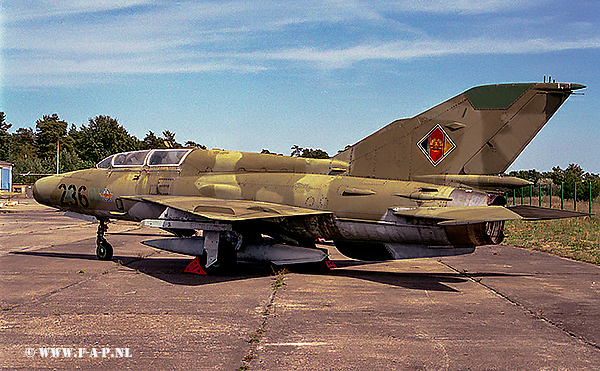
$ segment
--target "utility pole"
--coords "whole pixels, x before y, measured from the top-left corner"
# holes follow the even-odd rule
[[[57,139],[56,152],[56,173],[58,176],[59,172],[59,139]]]

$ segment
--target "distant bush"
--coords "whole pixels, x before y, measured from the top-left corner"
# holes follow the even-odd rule
[[[573,200],[575,191],[575,184],[577,184],[577,200],[588,200],[590,185],[592,193],[592,199],[596,199],[600,193],[600,175],[592,173],[586,172],[577,164],[569,164],[566,169],[561,169],[559,166],[553,167],[551,172],[538,172],[536,169],[513,171],[507,174],[507,175],[531,181],[535,184],[532,195],[537,198],[538,194],[539,185],[541,185],[542,195],[549,195],[550,187],[554,196],[561,196],[561,186],[564,182],[564,198]],[[524,193],[528,196],[530,194]]]

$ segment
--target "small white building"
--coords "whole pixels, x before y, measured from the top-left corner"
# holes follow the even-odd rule
[[[1,161],[0,162],[0,190],[3,191],[12,191],[12,170],[13,164],[7,162]]]

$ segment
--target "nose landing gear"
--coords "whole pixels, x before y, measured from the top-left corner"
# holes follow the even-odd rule
[[[108,261],[112,259],[113,253],[113,248],[111,244],[105,239],[104,235],[108,228],[108,218],[98,218],[99,224],[97,233],[96,248],[96,255],[99,260],[104,260]]]

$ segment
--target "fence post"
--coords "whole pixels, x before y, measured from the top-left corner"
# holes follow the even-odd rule
[[[574,185],[574,211],[578,210],[576,209],[577,205],[577,185],[576,187],[577,182],[575,180]]]
[[[532,205],[532,198],[533,188],[533,184],[530,184],[529,189],[529,205]]]
[[[514,188],[513,191],[513,205],[516,205],[516,188]]]
[[[561,210],[564,209],[564,182],[561,182]]]
[[[524,203],[524,187],[521,187],[520,192],[521,190],[520,194],[521,198],[521,205],[525,204]]]
[[[592,182],[590,179],[589,184],[589,214],[591,214],[592,210]]]
[[[541,184],[541,180],[538,184],[538,195],[539,207],[543,206],[542,205],[542,201]]]
[[[550,187],[550,196],[549,207],[552,208],[552,200],[553,194],[552,187],[553,183],[551,180]]]

